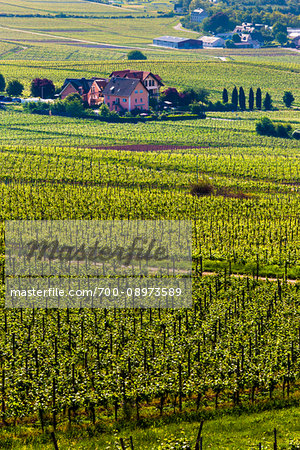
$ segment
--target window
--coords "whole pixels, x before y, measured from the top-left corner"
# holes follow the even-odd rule
[[[137,103],[137,99],[135,99],[135,103]]]
[[[135,93],[138,93],[138,90],[135,90]]]
[[[141,104],[143,101],[142,97],[140,100]]]
[[[126,100],[124,97],[123,102],[127,102],[127,98]]]
[[[140,90],[141,95],[143,92],[143,90]]]
[[[145,86],[149,85],[148,84],[148,81],[146,79],[145,81]]]
[[[108,101],[110,98],[109,94],[107,97]]]
[[[110,107],[110,103],[108,101],[107,106]]]

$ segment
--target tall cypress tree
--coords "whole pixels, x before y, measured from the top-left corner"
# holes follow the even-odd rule
[[[265,110],[271,110],[272,108],[272,99],[269,93],[267,91],[263,104]]]
[[[223,103],[228,103],[228,92],[226,88],[225,89],[224,87],[222,96],[223,100]]]
[[[245,110],[246,108],[246,100],[244,91],[243,87],[240,87],[239,90],[239,103],[241,110]]]
[[[0,74],[0,92],[4,92],[5,91],[6,83],[4,78],[2,74]]]
[[[254,108],[254,93],[252,87],[251,87],[249,91],[249,110],[253,110]]]
[[[262,106],[262,95],[261,90],[259,87],[256,92],[256,108],[260,110]]]
[[[236,110],[237,110],[238,104],[238,91],[236,87],[237,86],[235,86],[232,92],[232,103],[235,109]]]

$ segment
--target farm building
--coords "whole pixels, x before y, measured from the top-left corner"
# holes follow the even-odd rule
[[[225,43],[224,39],[220,38],[221,37],[207,36],[202,36],[201,39],[203,43],[203,48],[220,48],[224,47]]]
[[[104,102],[109,108],[112,111],[123,112],[130,111],[137,109],[144,111],[149,111],[149,93],[140,79],[132,79],[117,77],[113,77],[103,90]]]
[[[195,49],[202,48],[202,41],[197,39],[193,39],[177,37],[169,36],[165,36],[157,38],[153,39],[153,44],[158,46],[169,47],[179,49]]]
[[[205,10],[201,9],[196,9],[191,12],[191,22],[195,22],[200,23],[206,18],[208,17],[208,15]]]

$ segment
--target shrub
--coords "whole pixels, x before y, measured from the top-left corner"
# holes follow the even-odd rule
[[[73,99],[75,100],[67,101],[65,104],[65,106],[66,114],[71,117],[82,117],[84,114],[84,109],[83,104],[77,99]]]
[[[13,80],[8,83],[7,89],[6,91],[9,96],[17,96],[21,95],[24,89],[24,88],[23,84],[16,80]]]
[[[41,114],[41,115],[45,114],[49,114],[50,106],[48,103],[42,102],[38,101],[40,102],[26,102],[23,106],[24,110],[32,114]]]
[[[256,123],[256,132],[261,135],[274,136],[276,135],[276,131],[275,126],[271,120],[267,117],[262,117],[259,122]]]
[[[211,195],[214,191],[214,188],[210,183],[206,182],[203,181],[203,182],[192,184],[190,190],[190,194],[194,196],[200,197],[203,196],[207,196]]]
[[[291,136],[292,128],[290,124],[279,124],[275,126],[276,132],[276,136],[284,138],[290,138]]]
[[[147,58],[141,51],[137,50],[133,50],[129,52],[128,52],[127,56],[128,60],[147,60]]]
[[[200,116],[203,114],[203,106],[199,103],[195,102],[190,105],[190,107],[191,113]]]
[[[267,117],[263,117],[256,125],[256,132],[261,135],[272,136],[274,136],[284,138],[290,138],[291,136],[292,128],[290,124],[275,124]]]
[[[64,115],[66,114],[66,110],[65,105],[63,101],[58,101],[54,103],[50,106],[51,113],[54,115]]]

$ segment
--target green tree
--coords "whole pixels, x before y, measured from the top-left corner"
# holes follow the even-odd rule
[[[228,103],[228,92],[226,88],[223,89],[222,97],[223,103]]]
[[[275,126],[271,120],[267,117],[262,117],[259,122],[256,123],[256,132],[261,135],[274,136],[276,135],[276,131]]]
[[[254,92],[252,88],[252,86],[249,91],[249,110],[253,110],[254,108]]]
[[[258,88],[256,92],[256,108],[260,110],[262,106],[262,93],[260,88]]]
[[[282,24],[283,23],[278,22],[273,25],[272,30],[273,37],[274,37],[279,33],[283,33],[287,35],[288,34],[287,30],[287,26]]]
[[[276,39],[280,45],[284,45],[288,40],[288,38],[286,34],[282,32],[280,32],[276,34]]]
[[[239,90],[239,103],[241,110],[245,110],[246,108],[246,100],[244,91],[243,87],[240,87]]]
[[[0,92],[4,92],[5,90],[6,84],[5,79],[1,73],[0,76]]]
[[[285,103],[286,107],[291,107],[291,106],[295,99],[293,95],[290,91],[285,91],[283,97],[283,102]]]
[[[226,40],[225,46],[227,47],[225,48],[234,48],[235,46],[235,44],[233,40]]]
[[[239,33],[238,35],[237,33],[233,35],[232,38],[233,42],[236,43],[240,43],[241,41],[241,36],[240,38]]]
[[[7,87],[6,91],[9,96],[20,96],[22,93],[24,89],[24,88],[23,84],[16,80],[14,80],[9,82]]]
[[[222,12],[217,12],[217,13],[208,18],[203,21],[203,28],[205,31],[214,32],[214,33],[219,32],[223,32],[227,31],[231,29],[232,25],[231,21],[229,19],[228,15]]]
[[[272,99],[269,93],[267,92],[263,102],[264,109],[267,110],[271,110],[272,108]]]
[[[137,50],[133,50],[129,52],[128,52],[127,56],[128,60],[147,60],[147,58],[141,51]]]
[[[111,113],[109,108],[106,104],[102,104],[100,108],[99,109],[99,114],[100,116],[105,118],[109,117]]]
[[[231,101],[233,105],[235,110],[237,110],[238,104],[238,91],[236,87],[237,86],[235,86],[232,92],[232,101]]]
[[[78,99],[74,99],[74,100],[66,102],[65,105],[66,114],[69,116],[74,117],[82,117],[84,114],[84,108],[82,104]]]

